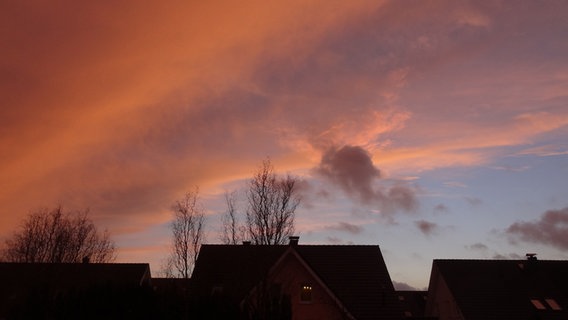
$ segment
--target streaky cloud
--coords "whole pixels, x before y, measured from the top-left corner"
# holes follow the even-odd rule
[[[489,249],[485,244],[479,242],[471,245],[466,245],[465,248],[470,250],[479,251],[485,251]]]
[[[357,225],[345,222],[339,222],[339,223],[328,227],[325,229],[331,230],[345,232],[349,233],[354,235],[362,233],[364,229],[362,226]]]

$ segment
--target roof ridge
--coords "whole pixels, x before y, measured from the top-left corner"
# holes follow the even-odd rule
[[[380,247],[380,245],[376,244],[298,244],[297,247]],[[248,245],[240,244],[224,244],[213,243],[209,244],[202,244],[202,246],[217,246],[240,247],[287,247],[292,245],[286,244],[277,245],[259,244],[252,244]]]
[[[445,259],[433,259],[433,261],[462,261],[464,262],[469,261],[467,262],[476,261],[485,261],[504,262],[523,262],[530,261],[527,259],[471,259],[463,258],[451,259],[447,259],[443,258]],[[554,259],[538,259],[537,262],[568,262],[568,260]]]

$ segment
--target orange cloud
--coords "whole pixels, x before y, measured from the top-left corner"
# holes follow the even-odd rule
[[[22,212],[39,205],[64,202],[87,206],[94,202],[99,208],[132,211],[131,189],[142,195],[164,189],[153,197],[160,198],[193,182],[197,184],[216,180],[240,167],[250,170],[252,155],[244,156],[239,165],[235,156],[230,164],[225,162],[226,152],[215,152],[194,142],[207,139],[208,124],[198,117],[208,116],[202,101],[221,95],[231,87],[255,88],[249,79],[251,71],[267,57],[290,56],[290,52],[309,52],[322,34],[368,9],[357,5],[339,3],[323,6],[317,4],[249,2],[245,4],[198,4],[179,1],[174,3],[100,4],[61,3],[47,6],[39,2],[34,5],[15,3],[4,8],[2,15],[2,37],[3,67],[8,72],[1,74],[3,108],[0,112],[0,129],[2,193],[0,199],[10,211]],[[181,142],[175,155],[155,146],[161,141],[151,141],[155,136],[171,139],[182,117],[187,117],[187,125],[194,127],[199,138],[190,139],[187,151]],[[227,118],[217,122],[220,129],[228,128],[233,136],[247,139],[255,132]],[[3,215],[2,226],[11,229],[19,218],[15,215]],[[158,181],[178,180],[167,188]],[[199,166],[199,172],[189,172],[190,166]],[[181,130],[178,134],[191,134],[191,130]],[[210,157],[206,165],[199,158]],[[196,158],[186,159],[191,152]],[[119,201],[122,205],[106,205]]]
[[[6,235],[31,208],[59,203],[72,208],[90,207],[95,219],[121,236],[147,233],[149,226],[168,222],[170,203],[191,185],[199,185],[205,196],[221,195],[225,187],[250,176],[259,161],[269,155],[279,170],[302,174],[306,180],[329,147],[360,146],[371,153],[375,165],[386,174],[412,176],[429,169],[486,164],[507,152],[504,147],[519,147],[530,144],[529,152],[542,152],[543,138],[565,129],[568,122],[565,106],[566,80],[566,49],[555,31],[563,22],[562,9],[551,3],[530,12],[498,4],[484,5],[453,2],[422,2],[411,5],[401,2],[289,1],[280,3],[263,1],[202,3],[178,1],[140,3],[128,0],[111,4],[63,1],[47,4],[40,1],[9,3],[0,10],[0,203],[0,237]],[[547,150],[565,150],[546,140]],[[311,228],[319,222],[307,221]]]

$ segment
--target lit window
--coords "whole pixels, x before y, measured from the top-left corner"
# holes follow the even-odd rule
[[[562,310],[562,309],[554,299],[545,299],[546,303],[549,305],[552,310],[556,310],[557,311]]]
[[[540,300],[536,299],[531,299],[531,302],[536,309],[541,310],[546,310],[546,308],[542,302]]]
[[[307,303],[312,302],[312,291],[313,289],[311,285],[306,285],[306,284],[301,286],[300,298],[300,302],[302,302]]]

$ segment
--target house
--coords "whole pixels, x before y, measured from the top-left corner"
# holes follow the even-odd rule
[[[528,255],[529,260],[433,260],[426,309],[426,316],[436,316],[441,320],[454,319],[458,320],[493,319],[568,319],[568,261],[548,261],[538,260],[532,255]]]
[[[247,243],[240,245],[202,245],[192,277],[195,305],[202,306],[201,311],[196,310],[198,318],[240,317],[244,318],[299,319],[402,319],[402,312],[383,258],[379,246],[344,245],[298,245],[298,237],[291,237],[290,245],[251,245]]]
[[[151,285],[154,295],[156,310],[159,311],[159,319],[194,319],[192,310],[190,295],[192,283],[192,279],[180,278],[153,278],[151,280]]]
[[[54,318],[146,318],[151,307],[150,269],[148,264],[64,263],[0,263],[0,319],[27,318],[37,319]]]
[[[396,294],[400,303],[404,318],[404,319],[409,320],[417,320],[419,319],[424,320],[428,319],[433,320],[438,318],[434,317],[425,317],[425,311],[426,305],[428,292],[426,291],[396,290]]]

